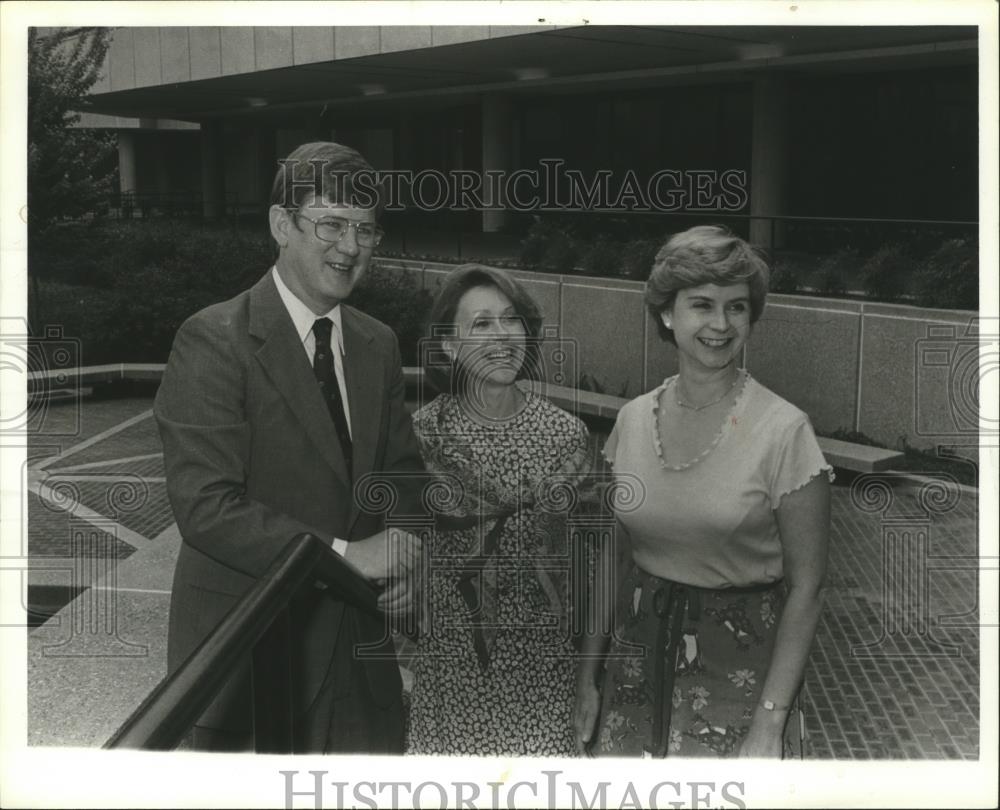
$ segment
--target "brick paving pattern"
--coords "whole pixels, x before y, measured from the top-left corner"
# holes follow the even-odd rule
[[[152,400],[147,397],[132,397],[128,398],[101,400],[84,398],[81,403],[75,400],[55,401],[48,404],[38,426],[38,433],[32,435],[32,444],[60,444],[65,448],[105,431],[142,412],[152,408]]]
[[[979,642],[977,588],[977,496],[974,490],[924,487],[899,480],[863,494],[844,482],[834,487],[828,595],[805,682],[806,718],[812,757],[824,759],[977,759],[979,752]],[[172,524],[155,421],[146,417],[86,448],[46,463],[49,481],[72,481],[82,503],[150,540]],[[64,453],[74,445],[148,411],[153,403],[147,397],[116,400],[86,400],[78,413],[73,405],[53,404],[45,414],[46,423],[57,430],[79,424],[75,437],[33,438],[33,446],[58,445]],[[29,494],[29,553],[36,556],[70,555],[69,517]],[[404,666],[415,651],[412,642],[400,638],[399,648]],[[113,552],[119,559],[133,552],[132,547],[118,539]],[[594,431],[592,450],[598,467],[603,439]]]
[[[56,464],[51,465],[51,469],[56,469],[60,466],[73,466],[111,460],[128,458],[161,451],[155,419],[150,416],[114,434],[114,442],[105,441],[99,442],[70,456]],[[152,404],[150,400],[144,400],[145,408],[135,407],[131,416],[137,416],[150,410]],[[159,466],[158,475],[162,475],[162,460]]]
[[[973,491],[955,489],[954,504],[939,514],[921,507],[919,486],[892,486],[890,503],[876,515],[860,507],[847,487],[834,487],[830,566],[826,606],[806,678],[807,720],[813,756],[821,758],[977,759],[979,751],[979,644],[977,590],[977,496]],[[921,598],[914,591],[915,570],[926,567],[928,590]],[[893,558],[893,535],[903,535],[910,553]],[[915,536],[922,531],[927,536],[926,547]],[[909,576],[901,576],[900,566],[909,566]]]
[[[62,485],[70,484],[75,487],[78,494],[77,500],[89,509],[109,517],[129,529],[149,538],[153,538],[174,522],[167,498],[166,485],[161,482],[149,482],[137,476],[110,473],[100,476],[100,480],[61,480]],[[54,482],[61,481],[57,474],[49,479]]]
[[[28,553],[30,557],[59,557],[68,558],[78,554],[86,556],[109,555],[121,560],[131,555],[135,550],[131,545],[105,531],[98,531],[96,542],[74,543],[73,534],[80,529],[80,524],[72,519],[68,512],[54,510],[51,505],[43,503],[41,499],[33,493],[29,493]]]

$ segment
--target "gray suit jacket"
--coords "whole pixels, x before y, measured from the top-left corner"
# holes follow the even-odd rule
[[[268,272],[255,286],[230,300],[206,308],[186,321],[178,331],[154,406],[164,448],[169,497],[183,540],[173,585],[168,655],[171,672],[192,652],[295,534],[309,532],[325,539],[361,539],[383,528],[383,516],[365,511],[356,503],[331,419],[294,326]],[[404,386],[397,342],[389,327],[343,304],[346,381],[351,413],[355,481],[370,472],[419,473],[424,468],[404,400]],[[294,604],[297,665],[296,706],[305,713],[331,673],[343,680],[351,662],[333,660],[352,653],[340,637],[347,629],[355,641],[376,642],[385,636],[384,623],[345,604],[330,590],[308,589]],[[244,683],[229,688],[203,722],[223,728],[248,728]],[[395,661],[367,661],[371,699],[380,707],[399,700],[400,682]]]

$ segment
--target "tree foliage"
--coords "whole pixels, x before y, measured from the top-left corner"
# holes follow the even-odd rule
[[[85,105],[83,99],[97,81],[110,43],[110,30],[105,28],[62,28],[41,32],[33,28],[29,30],[28,99],[28,189],[29,235],[38,236],[62,218],[75,217],[94,211],[112,189],[114,164],[111,158],[115,144],[113,134],[73,126],[81,120],[77,110]]]

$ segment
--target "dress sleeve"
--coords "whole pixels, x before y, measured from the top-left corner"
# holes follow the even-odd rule
[[[558,472],[562,474],[577,477],[582,477],[589,473],[591,468],[589,431],[581,420],[575,419],[572,430],[572,434],[567,448],[569,452],[562,463]]]
[[[770,474],[770,497],[772,509],[777,509],[783,496],[804,486],[822,472],[826,472],[831,484],[834,479],[834,472],[832,467],[826,460],[819,446],[808,418],[803,416],[790,425],[777,439],[778,447]]]
[[[593,453],[588,429],[581,420],[575,418],[567,446],[567,452],[554,478],[571,485],[575,491],[577,500],[587,504],[594,502],[597,497],[595,486],[593,463]]]

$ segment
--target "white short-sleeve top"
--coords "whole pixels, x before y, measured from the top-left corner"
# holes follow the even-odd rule
[[[692,585],[712,588],[743,587],[776,581],[783,576],[781,543],[775,511],[784,495],[800,488],[824,470],[833,481],[833,471],[820,450],[807,415],[748,376],[712,447],[693,462],[674,468],[663,461],[657,425],[657,413],[662,392],[676,380],[672,376],[656,389],[629,402],[621,410],[603,451],[626,489],[637,477],[645,493],[616,515],[629,532],[635,564],[654,575]]]

